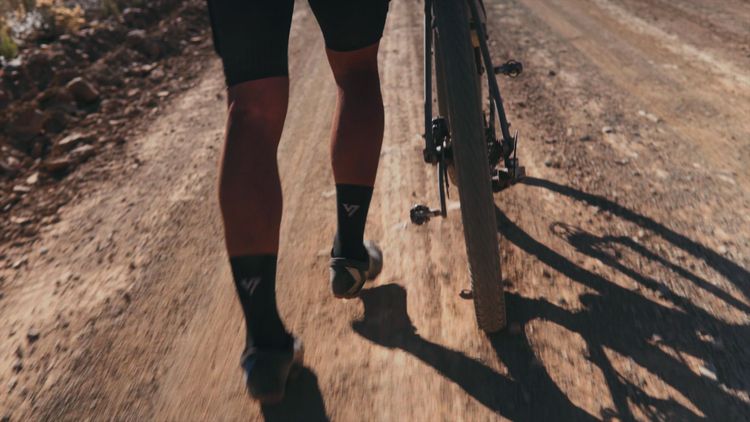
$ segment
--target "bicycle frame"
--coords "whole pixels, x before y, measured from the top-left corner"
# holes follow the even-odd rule
[[[523,69],[522,64],[512,60],[499,67],[493,66],[487,42],[487,35],[480,10],[484,11],[482,0],[465,0],[469,8],[471,29],[477,45],[474,45],[477,71],[479,75],[486,74],[489,91],[488,106],[489,111],[485,125],[485,139],[489,152],[488,172],[492,178],[493,191],[498,192],[512,185],[525,176],[525,169],[519,165],[517,157],[517,145],[518,135],[511,136],[501,94],[495,75],[502,74],[513,77],[519,75]],[[433,117],[433,56],[434,52],[433,25],[433,0],[424,0],[424,135],[425,147],[423,151],[423,161],[438,166],[438,183],[441,209],[434,210],[425,205],[415,205],[410,211],[411,222],[420,225],[429,221],[433,217],[447,217],[446,199],[448,180],[447,167],[450,163],[451,151],[443,147],[450,146],[446,141],[450,135],[444,116]],[[495,121],[496,117],[500,124],[502,139],[498,140],[495,131]],[[497,167],[502,158],[504,167],[498,171]]]
[[[515,152],[517,140],[517,136],[511,136],[509,124],[505,112],[501,92],[494,74],[503,72],[493,66],[487,42],[487,35],[480,14],[481,0],[466,0],[471,14],[472,28],[475,32],[478,40],[481,62],[477,63],[478,70],[484,68],[488,83],[490,94],[490,128],[494,129],[494,120],[496,115],[500,123],[502,138],[499,142],[506,168],[510,169],[515,168],[516,164],[510,161],[512,156]],[[425,161],[433,164],[437,162],[437,148],[432,131],[433,123],[433,80],[432,76],[433,68],[432,58],[433,54],[433,27],[432,0],[424,0],[424,115]]]

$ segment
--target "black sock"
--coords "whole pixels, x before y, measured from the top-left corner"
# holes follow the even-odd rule
[[[239,299],[244,312],[247,332],[246,340],[248,347],[253,346],[263,348],[284,348],[289,346],[292,341],[291,335],[287,332],[281,320],[277,309],[275,289],[276,267],[277,256],[273,255],[254,255],[250,256],[230,257],[230,263]]]
[[[367,252],[363,245],[363,239],[368,212],[373,192],[373,187],[341,184],[336,184],[337,198],[337,215],[338,227],[334,242],[332,254],[335,257],[342,257],[355,260],[363,261],[367,260]]]

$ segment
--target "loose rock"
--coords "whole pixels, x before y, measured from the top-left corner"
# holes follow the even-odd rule
[[[149,39],[145,30],[137,29],[129,32],[126,37],[126,44],[131,48],[152,58],[157,58],[161,52],[158,44],[152,40]]]
[[[139,8],[134,7],[130,8],[126,8],[122,13],[121,16],[123,20],[128,26],[135,27],[141,27],[146,25],[147,17],[145,12]]]
[[[64,138],[57,142],[56,147],[64,151],[68,151],[83,143],[87,143],[91,142],[93,138],[89,135],[85,135],[80,133],[72,133]]]
[[[26,183],[29,185],[34,185],[38,183],[39,179],[39,174],[38,172],[34,172],[33,174],[29,176],[26,180]]]
[[[71,157],[75,160],[80,161],[84,161],[93,156],[96,152],[94,147],[90,145],[84,144],[74,149],[71,153]]]
[[[11,267],[15,270],[19,269],[22,265],[26,264],[28,260],[26,257],[24,257],[17,260],[13,263]]]
[[[34,328],[30,328],[28,332],[27,333],[27,338],[30,343],[32,343],[36,341],[40,338],[40,331]]]
[[[662,120],[659,117],[651,113],[649,113],[643,110],[638,110],[638,115],[645,118],[654,123],[658,123]]]
[[[26,141],[41,133],[44,127],[46,120],[46,115],[39,110],[34,108],[30,108],[17,115],[16,119],[11,124],[8,130],[13,137],[19,140]]]
[[[32,190],[31,189],[29,186],[23,185],[15,185],[13,188],[13,192],[15,193],[19,193],[23,194],[28,193]]]
[[[28,217],[24,217],[14,216],[10,218],[10,222],[14,224],[23,225],[30,223],[32,219]]]
[[[100,95],[98,90],[90,83],[81,77],[77,77],[69,82],[66,86],[70,93],[78,103],[85,104],[89,104],[98,100]]]
[[[51,173],[55,173],[60,172],[67,170],[74,164],[74,160],[69,157],[61,157],[59,158],[49,159],[42,164],[43,168],[47,171]]]

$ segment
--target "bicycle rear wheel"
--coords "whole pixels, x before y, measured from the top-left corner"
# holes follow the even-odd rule
[[[505,304],[502,285],[497,228],[485,134],[480,92],[478,88],[480,82],[473,51],[466,3],[461,0],[433,0],[435,24],[436,83],[438,87],[438,101],[441,106],[441,114],[447,112],[448,126],[450,131],[453,161],[456,171],[469,273],[472,286],[476,317],[480,328],[489,333],[499,331],[506,326]]]

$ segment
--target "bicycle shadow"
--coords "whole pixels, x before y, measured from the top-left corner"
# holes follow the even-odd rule
[[[300,372],[293,377],[289,382],[283,402],[276,405],[265,405],[261,406],[261,410],[264,420],[272,422],[277,421],[281,422],[302,420],[307,421],[329,421],[326,410],[324,401],[318,384],[317,377],[310,369],[304,367],[299,369]]]
[[[746,297],[750,297],[750,272],[741,266],[702,244],[670,229],[651,218],[638,213],[604,197],[579,190],[572,187],[559,184],[548,180],[531,177],[527,177],[521,183],[531,186],[542,188],[600,208],[616,216],[655,233],[676,247],[703,261],[712,268],[736,286]],[[652,257],[657,255],[651,253]]]
[[[580,296],[585,309],[577,312],[570,312],[543,300],[509,295],[509,311],[514,320],[524,323],[537,318],[549,320],[579,334],[587,343],[591,361],[602,371],[617,408],[615,414],[624,419],[633,419],[628,402],[648,411],[648,417],[682,420],[737,420],[750,414],[750,407],[726,392],[724,387],[747,391],[744,371],[738,371],[735,362],[742,362],[747,353],[741,345],[725,344],[725,353],[713,351],[698,336],[699,331],[716,339],[742,339],[750,336],[750,326],[726,324],[688,300],[669,291],[660,290],[665,299],[673,303],[675,308],[666,307],[579,266],[522,230],[501,211],[496,209],[499,230],[506,239],[551,268],[597,293]],[[567,241],[576,250],[593,258],[650,289],[659,289],[659,281],[621,261],[606,248],[613,243],[627,247],[643,257],[670,269],[683,279],[709,292],[739,310],[747,312],[747,306],[701,278],[629,238],[618,236],[600,237],[564,223],[554,223],[549,230]],[[712,250],[677,233],[650,219],[604,198],[544,180],[529,178],[525,184],[545,188],[597,206],[615,215],[653,231],[676,246],[702,259],[732,282],[740,284],[747,271]],[[685,396],[704,415],[698,415],[673,400],[663,400],[650,397],[642,388],[623,379],[614,369],[604,349],[612,350],[645,368]],[[661,345],[713,363],[716,368],[717,381],[702,377],[653,342],[658,337]],[[726,353],[732,347],[734,353]]]
[[[587,421],[596,419],[570,402],[567,397],[535,362],[534,354],[525,338],[500,335],[493,338],[493,344],[510,371],[510,377],[504,376],[482,363],[461,353],[425,339],[418,335],[408,315],[405,288],[395,284],[389,284],[361,291],[360,298],[364,305],[364,319],[352,323],[353,330],[366,339],[382,346],[404,350],[424,362],[455,383],[486,407],[507,418],[520,421],[557,420]],[[545,406],[538,406],[542,399]]]
[[[509,370],[507,376],[470,357],[420,337],[410,319],[406,307],[406,291],[399,285],[391,284],[362,291],[361,296],[365,311],[363,319],[352,323],[354,331],[376,344],[408,352],[456,384],[487,408],[512,420],[530,421],[534,420],[581,421],[600,419],[634,420],[633,406],[639,408],[640,416],[653,420],[745,420],[750,413],[750,405],[732,395],[727,388],[747,392],[746,370],[741,363],[750,361],[748,348],[738,342],[750,337],[750,326],[726,324],[687,299],[668,291],[663,292],[664,299],[673,303],[674,307],[664,306],[580,266],[533,237],[511,221],[502,211],[496,209],[499,230],[503,237],[540,262],[594,292],[579,297],[584,309],[571,311],[539,298],[528,298],[518,294],[505,295],[511,321],[524,325],[536,320],[545,320],[578,334],[586,343],[588,360],[601,371],[615,408],[602,410],[600,415],[593,416],[574,404],[554,381],[543,365],[538,362],[527,337],[498,334],[488,337],[497,356]],[[631,267],[609,252],[608,247],[614,243],[664,267],[741,311],[747,312],[746,305],[699,276],[629,238],[621,236],[598,236],[564,223],[554,223],[549,230],[569,243],[577,252],[588,255],[649,289],[659,289],[659,281],[641,270]],[[741,284],[746,270],[706,247],[648,218],[604,198],[533,177],[526,184],[547,189],[589,203],[656,233],[676,246],[693,254],[733,282]],[[671,396],[655,397],[649,394],[647,385],[629,381],[616,370],[607,351],[613,351],[655,375],[689,401],[690,409]],[[713,364],[717,380],[701,376],[667,349],[684,353]],[[724,340],[724,351],[715,351],[700,338],[698,332]]]

